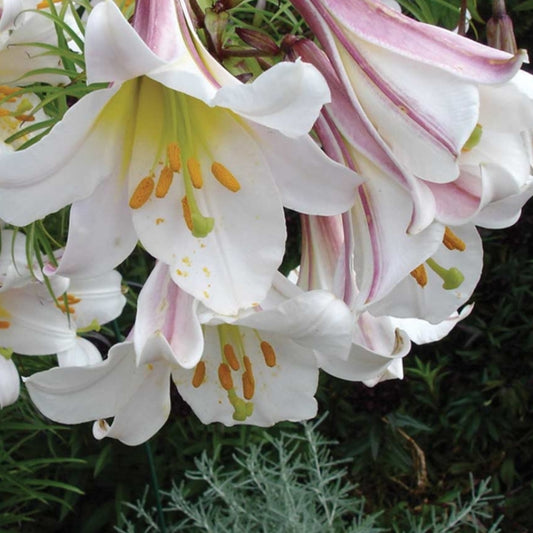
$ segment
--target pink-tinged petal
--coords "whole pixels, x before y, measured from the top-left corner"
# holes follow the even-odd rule
[[[467,221],[471,220],[479,209],[482,183],[479,177],[479,169],[462,166],[460,176],[454,181],[450,183],[441,184],[435,183],[428,183],[427,185],[432,191],[436,205],[436,219],[445,224],[459,225]]]
[[[85,56],[87,68],[87,83],[104,82],[123,82],[147,73],[165,65],[165,59],[157,56],[145,43],[124,17],[115,3],[111,1],[105,1],[97,5],[92,11],[88,19],[85,35]]]
[[[415,235],[407,233],[412,210],[411,197],[394,182],[390,180],[370,163],[360,167],[364,176],[368,176],[367,182],[359,188],[359,195],[351,212],[352,220],[353,243],[351,250],[354,255],[354,268],[357,275],[357,285],[359,292],[355,304],[358,309],[382,299],[411,271],[433,254],[442,243],[443,228],[434,224]]]
[[[112,178],[101,183],[89,197],[74,203],[71,207],[69,225],[68,240],[57,269],[54,272],[71,278],[97,276],[114,268],[127,258],[134,249],[138,239],[132,222],[128,203],[127,188],[122,180]]]
[[[69,349],[57,353],[58,363],[60,367],[87,366],[103,362],[102,361],[102,356],[98,349],[88,340],[77,336],[74,346]]]
[[[311,65],[300,61],[293,63],[280,63],[259,76],[255,81],[249,84],[231,85],[221,87],[214,98],[211,104],[229,108],[242,116],[264,126],[275,129],[290,137],[296,137],[308,133],[316,119],[323,104],[330,102],[330,94],[327,84],[316,68]]]
[[[469,316],[473,309],[474,305],[467,305],[462,308],[460,312],[455,312],[448,318],[437,324],[432,324],[424,320],[408,318],[403,319],[393,318],[391,320],[394,325],[407,333],[407,334],[412,341],[419,345],[437,341],[445,337],[455,326],[458,322]]]
[[[169,353],[169,362],[180,365],[186,368],[193,368],[198,362],[203,352],[204,347],[203,334],[196,312],[198,301],[180,289],[171,279],[168,265],[158,262],[151,273],[139,295],[134,333],[134,341],[136,352],[140,358],[138,362],[151,362],[161,351]],[[164,340],[168,347],[168,351],[159,344]],[[157,341],[151,340],[154,335],[161,340]],[[158,343],[152,347],[153,342]]]
[[[112,347],[105,361],[86,367],[61,367],[34,374],[24,381],[30,397],[37,407],[45,416],[57,422],[74,424],[112,417],[126,405],[141,386],[144,380],[152,371],[145,365],[139,369],[135,364],[135,356],[131,343],[122,343]]]
[[[301,215],[302,245],[301,261],[298,282],[298,286],[305,290],[321,289],[330,291],[338,296],[342,296],[342,289],[338,286],[339,282],[344,286],[344,274],[342,267],[344,236],[342,216],[325,217]]]
[[[524,51],[519,52],[516,56],[488,47],[444,29],[431,25],[421,23],[399,13],[381,3],[370,0],[313,0],[309,2],[295,0],[293,5],[305,15],[305,6],[311,4],[330,27],[337,27],[348,39],[356,37],[412,59],[446,70],[459,77],[479,83],[500,83],[510,79],[519,68],[526,56]],[[312,30],[316,31],[311,23]]]
[[[12,404],[17,400],[20,390],[20,378],[16,367],[12,359],[8,359],[0,354],[0,409]]]
[[[178,21],[176,9],[176,0],[160,0],[156,3],[151,0],[136,0],[135,11],[133,25],[134,29],[151,50],[160,58],[169,61],[173,59],[179,54],[184,52],[184,43],[178,30]]]
[[[88,278],[76,278],[72,279],[67,293],[73,297],[74,303],[70,305],[72,314],[71,317],[76,323],[76,327],[80,329],[85,328],[96,322],[98,324],[104,324],[118,317],[121,313],[126,303],[126,299],[123,293],[121,284],[122,278],[120,274],[113,270],[101,275]]]
[[[170,187],[161,198],[154,195],[141,207],[132,211],[133,221],[141,241],[149,253],[172,266],[171,276],[181,288],[218,312],[235,315],[240,308],[249,307],[264,298],[271,284],[273,276],[282,259],[286,232],[282,206],[267,163],[264,158],[261,147],[242,125],[241,120],[230,112],[219,108],[209,108],[199,101],[182,95],[184,119],[194,126],[194,137],[185,136],[180,144],[183,167],[180,172],[175,172]],[[158,135],[165,111],[163,107],[156,108],[154,101],[163,90],[156,83],[144,79],[142,86],[141,103],[145,98],[151,106],[141,106],[137,122],[143,125],[136,134],[130,169],[130,190],[132,194],[143,177],[149,175],[154,161],[146,161],[144,154],[147,150],[157,154]],[[186,194],[184,170],[189,159],[194,159],[199,163],[203,177],[202,188],[195,189],[191,186],[188,194],[193,195],[202,216],[213,218],[213,229],[204,237],[193,235],[184,215],[183,200]],[[213,163],[224,166],[234,177],[240,187],[231,188],[220,183],[213,173]],[[160,166],[155,166],[155,178],[159,180]],[[239,146],[237,158],[234,147]]]
[[[313,63],[325,77],[332,93],[332,102],[322,111],[322,116],[317,122],[315,128],[327,154],[337,161],[342,162],[351,168],[357,168],[356,162],[361,156],[369,160],[379,169],[409,192],[413,202],[413,211],[409,228],[409,233],[417,233],[425,228],[434,220],[434,204],[430,192],[424,184],[399,164],[389,147],[380,136],[368,118],[357,97],[342,84],[327,57],[312,41],[301,39],[291,43],[291,48],[305,60]]]
[[[335,162],[329,158],[325,154],[309,136],[304,136],[297,139],[291,140],[274,130],[255,125],[250,125],[251,130],[262,150],[279,191],[283,205],[298,212],[319,215],[332,215],[341,213],[349,209],[353,203],[356,192],[356,187],[362,182],[362,178],[348,168]]]
[[[366,114],[379,133],[389,145],[398,160],[418,176],[431,181],[444,182],[453,180],[458,174],[456,159],[462,147],[470,136],[477,122],[479,106],[479,99],[476,85],[458,79],[448,72],[393,54],[385,49],[366,44],[359,45],[360,61],[356,62],[341,48],[340,55],[347,76]],[[373,63],[363,64],[367,57],[372,58]],[[373,71],[373,76],[369,76],[368,69]]]
[[[0,346],[7,347],[18,353],[30,355],[39,355],[50,354],[71,348],[75,342],[75,331],[69,327],[68,320],[54,304],[49,302],[38,295],[36,287],[32,285],[23,289],[13,289],[0,294],[0,309],[2,313],[3,327],[0,331]]]
[[[128,128],[130,120],[130,99],[134,97],[135,85],[125,85],[119,92],[119,88],[105,89],[88,94],[66,112],[64,117],[44,139],[25,150],[0,155],[0,164],[3,170],[0,179],[0,214],[9,223],[21,226],[43,217],[75,201],[89,196],[103,180],[120,176],[122,160],[121,154],[124,149],[124,130]]]
[[[233,418],[234,408],[228,398],[228,393],[221,385],[218,376],[218,369],[221,362],[219,338],[215,327],[206,327],[206,349],[202,360],[205,365],[205,378],[197,388],[193,384],[194,370],[174,369],[172,376],[180,393],[203,423],[221,422],[229,426],[239,423],[263,426],[270,426],[280,421],[287,420],[295,421],[309,419],[316,415],[317,406],[314,396],[318,382],[318,374],[315,358],[311,350],[303,348],[289,339],[273,333],[240,328],[240,334],[246,355],[249,357],[255,381],[255,392],[249,403],[253,404],[253,411],[244,421],[238,421]],[[276,355],[276,364],[271,367],[267,366],[259,345],[257,334],[272,346]],[[240,373],[235,372],[233,378],[236,393],[239,398],[243,399],[243,386]]]
[[[344,360],[336,358],[326,358],[318,354],[317,358],[321,369],[334,376],[351,381],[368,381],[380,378],[394,361],[402,358],[409,352],[411,345],[407,335],[395,327],[391,320],[386,317],[374,317],[364,312],[357,320],[352,346],[348,358]]]

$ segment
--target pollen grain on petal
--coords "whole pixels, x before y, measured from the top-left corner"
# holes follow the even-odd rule
[[[463,251],[466,249],[466,245],[464,241],[457,236],[448,226],[446,226],[444,235],[443,240],[443,244],[450,250],[454,250]]]
[[[204,361],[200,361],[196,366],[192,380],[192,384],[194,388],[198,388],[204,381],[206,374],[206,366]]]
[[[274,350],[272,346],[267,341],[262,341],[260,345],[264,358],[265,362],[268,367],[274,367],[276,364],[276,355]]]
[[[420,287],[424,287],[426,286],[428,281],[427,274],[426,270],[423,264],[420,265],[410,272],[410,274],[416,281]]]
[[[137,186],[134,191],[130,198],[129,204],[130,208],[134,209],[138,209],[145,205],[149,199],[154,189],[155,185],[153,175],[149,175],[142,179]]]
[[[187,198],[188,197],[184,196],[181,201],[182,205],[182,210],[184,219],[186,224],[188,228],[192,233],[193,230],[193,226],[192,217],[190,209]]]
[[[2,321],[4,320],[0,321],[0,329],[8,329],[10,326],[11,325],[9,321]]]
[[[236,356],[232,345],[228,344],[225,344],[223,348],[224,355],[229,366],[235,371],[239,370],[240,366],[239,362]]]
[[[187,167],[193,186],[197,189],[201,189],[203,185],[203,180],[201,171],[201,167],[199,161],[195,158],[189,158],[187,161]]]
[[[164,198],[167,194],[169,190],[173,180],[173,172],[171,168],[167,166],[164,166],[160,174],[157,184],[155,194],[156,198]]]
[[[229,367],[226,363],[220,363],[218,370],[218,374],[219,380],[223,388],[228,391],[234,388],[233,384],[233,380],[231,375],[231,371]]]
[[[170,169],[174,172],[181,172],[181,151],[177,143],[170,143],[167,147],[167,155]]]
[[[218,162],[214,162],[211,167],[212,173],[219,183],[232,192],[236,192],[240,190],[241,186],[239,182],[229,170],[225,166]]]

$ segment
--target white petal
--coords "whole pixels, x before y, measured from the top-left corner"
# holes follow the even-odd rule
[[[121,275],[116,271],[112,270],[104,274],[89,278],[80,279],[76,278],[72,280],[68,292],[80,301],[72,305],[73,310],[72,317],[75,320],[77,328],[84,328],[95,322],[101,325],[111,321],[120,315],[126,303],[126,299],[122,292],[121,279]]]
[[[102,362],[102,356],[96,347],[88,340],[77,336],[75,345],[71,348],[57,353],[59,367],[87,366]]]
[[[16,367],[12,359],[7,359],[0,354],[0,409],[12,404],[16,401],[19,395],[20,387],[20,378]]]
[[[129,121],[131,89],[136,90],[134,85],[117,94],[118,88],[105,89],[91,93],[83,98],[66,113],[64,117],[44,139],[25,150],[0,155],[0,164],[3,170],[0,180],[0,212],[6,221],[21,226],[43,217],[75,201],[89,196],[103,179],[120,177],[122,158],[124,131]]]
[[[74,424],[112,417],[129,402],[134,393],[138,390],[149,371],[146,365],[138,369],[135,364],[135,356],[131,343],[122,343],[112,347],[105,361],[86,367],[68,367],[56,368],[34,374],[24,380],[31,399],[43,414],[54,421],[70,424]]]
[[[137,242],[137,236],[132,223],[128,205],[127,189],[119,179],[108,179],[99,185],[90,197],[76,202],[71,206],[68,239],[58,267],[55,273],[70,277],[88,277],[102,274],[117,266],[131,253]]]
[[[56,308],[54,304],[43,298],[38,293],[38,285],[36,284],[23,289],[13,289],[0,294],[0,305],[9,314],[2,319],[10,323],[8,327],[0,330],[0,346],[8,347],[21,354],[36,355],[50,354],[71,348],[75,341],[75,331],[69,327],[67,318]]]
[[[308,133],[316,119],[322,105],[330,101],[330,94],[327,84],[316,68],[299,60],[295,63],[285,62],[279,63],[258,77],[254,82],[247,84],[224,86],[219,90],[213,100],[212,104],[228,108],[237,113],[257,123],[277,130],[290,137],[295,137]]]

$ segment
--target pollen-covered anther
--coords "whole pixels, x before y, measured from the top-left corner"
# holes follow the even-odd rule
[[[200,361],[196,366],[192,380],[192,384],[194,388],[198,388],[203,382],[205,378],[206,372],[206,366],[204,361]]]
[[[155,183],[153,174],[150,174],[141,180],[135,189],[133,193],[130,198],[129,204],[130,208],[134,209],[138,209],[145,205],[149,199],[155,187]]]
[[[259,344],[264,357],[265,362],[268,367],[274,367],[276,364],[276,355],[274,349],[267,341],[263,341]]]
[[[199,161],[195,158],[189,158],[187,161],[187,169],[188,169],[192,184],[196,189],[201,189],[203,185],[203,180],[201,171],[201,167]]]
[[[239,362],[236,356],[232,345],[229,344],[225,344],[223,348],[224,356],[231,369],[235,371],[239,370],[240,366]]]
[[[244,372],[242,376],[243,395],[246,400],[249,400],[253,398],[255,390],[255,381],[253,375],[248,372]]]
[[[231,375],[231,371],[229,367],[226,363],[220,363],[218,370],[218,374],[219,380],[223,388],[227,391],[234,389],[233,380]]]
[[[193,229],[192,217],[191,213],[187,198],[188,197],[184,196],[181,201],[182,205],[182,210],[184,219],[187,226],[192,233]]]
[[[8,110],[3,108],[0,108],[0,117],[4,117],[12,115],[10,114],[12,113]]]
[[[463,251],[466,249],[466,245],[464,241],[457,236],[450,228],[446,226],[444,235],[443,240],[443,244],[450,250],[454,250]]]
[[[169,190],[173,180],[173,172],[171,168],[167,166],[164,166],[161,171],[157,184],[155,192],[155,196],[158,198],[164,198],[167,194]]]
[[[4,320],[0,321],[0,329],[8,329],[10,326],[11,325],[9,321],[5,321]]]
[[[427,273],[425,268],[423,264],[420,265],[410,272],[410,274],[416,281],[420,287],[424,287],[427,285],[428,281]]]
[[[167,155],[170,169],[174,172],[181,172],[181,151],[177,143],[170,143],[167,147]]]
[[[211,170],[214,176],[217,180],[220,183],[226,188],[232,192],[236,192],[240,190],[241,186],[239,182],[229,170],[225,166],[218,162],[214,162],[211,167]]]

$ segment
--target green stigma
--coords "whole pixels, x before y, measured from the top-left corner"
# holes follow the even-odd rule
[[[450,269],[446,269],[438,264],[436,261],[430,258],[426,262],[429,267],[444,281],[442,288],[446,290],[453,290],[458,288],[464,281],[464,276],[462,272],[455,267],[451,267]]]

